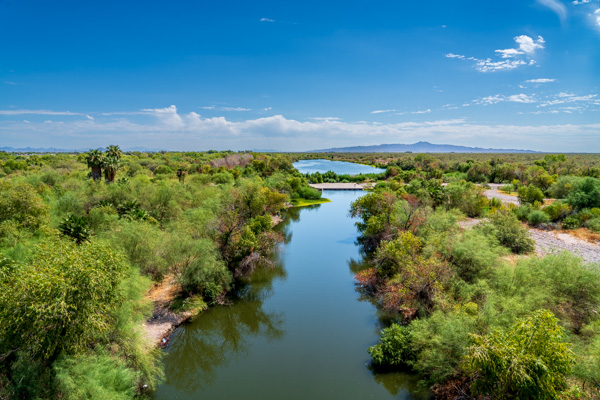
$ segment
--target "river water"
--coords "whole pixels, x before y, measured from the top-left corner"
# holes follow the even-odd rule
[[[347,216],[350,203],[364,193],[357,191],[325,191],[323,196],[332,199],[331,203],[297,209],[290,209],[279,227],[286,238],[276,258],[276,268],[256,272],[248,283],[239,288],[231,306],[217,306],[203,313],[191,323],[182,326],[175,331],[165,352],[166,382],[159,387],[155,399],[387,399],[416,399],[413,377],[398,373],[375,374],[369,369],[367,348],[377,342],[382,319],[375,306],[361,298],[355,287],[353,276],[361,267],[359,249],[355,242],[357,235],[353,220]]]
[[[308,173],[312,174],[316,172],[323,173],[328,171],[332,171],[339,175],[343,174],[346,175],[355,175],[372,173],[375,174],[385,172],[385,170],[367,165],[358,164],[349,162],[325,160],[323,159],[313,159],[309,160],[301,160],[292,164],[300,173],[304,174]]]

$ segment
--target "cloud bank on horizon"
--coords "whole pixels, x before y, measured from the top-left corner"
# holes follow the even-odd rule
[[[150,2],[141,19],[137,6],[128,4],[107,5],[90,19],[91,6],[70,0],[57,5],[35,0],[27,3],[0,3],[0,32],[15,39],[7,44],[0,65],[0,143],[5,146],[31,147],[92,148],[116,142],[123,147],[159,148],[168,150],[247,149],[265,148],[286,151],[299,151],[320,148],[424,141],[481,147],[518,148],[554,152],[600,152],[600,0],[510,0],[498,3],[468,1],[460,7],[445,2],[398,4],[375,0],[368,8],[345,3],[341,14],[339,5],[309,1],[300,8],[268,1],[237,5],[233,10],[227,3],[203,4],[187,1],[167,9],[159,2]],[[113,29],[103,29],[108,22]]]

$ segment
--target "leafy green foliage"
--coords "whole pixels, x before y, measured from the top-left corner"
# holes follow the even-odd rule
[[[510,211],[503,210],[500,210],[490,215],[489,219],[493,227],[492,231],[502,245],[507,247],[516,254],[525,253],[531,251],[535,248],[535,242],[529,236],[527,230],[521,226],[518,220]]]
[[[69,237],[74,240],[77,244],[81,244],[85,241],[87,241],[90,235],[89,225],[86,218],[74,215],[70,215],[63,220],[60,224],[58,228],[60,232],[64,235]]]
[[[474,346],[470,347],[464,363],[474,378],[473,390],[478,393],[491,396],[498,399],[520,398],[559,399],[561,391],[567,388],[567,376],[571,370],[573,362],[573,355],[565,342],[565,335],[556,318],[547,310],[536,311],[530,318],[519,321],[506,332],[496,331],[485,336],[473,335]]]
[[[72,357],[65,356],[54,363],[53,368],[56,375],[56,383],[58,387],[58,397],[73,400],[97,399],[102,400],[125,400],[134,399],[136,394],[137,375],[135,371],[127,367],[125,362],[102,352],[98,354],[83,354]]]
[[[2,277],[1,282],[3,289],[0,293],[0,348],[3,353],[19,349],[26,352],[33,358],[51,359],[62,351],[71,352],[81,350],[90,342],[108,333],[112,322],[111,312],[120,300],[118,285],[126,268],[122,258],[104,246],[93,243],[78,246],[60,241],[54,241],[41,244],[34,258],[29,264],[20,266],[17,270]]]
[[[550,216],[546,213],[544,211],[538,210],[532,210],[527,217],[529,224],[534,226],[539,224],[546,223],[550,221]]]
[[[521,203],[533,204],[536,202],[542,202],[544,198],[544,194],[543,194],[542,190],[535,186],[531,184],[527,186],[523,186],[518,189],[518,198]]]
[[[49,220],[48,206],[44,204],[32,186],[22,183],[14,185],[7,182],[0,182],[0,188],[2,195],[0,198],[0,223],[7,221],[13,221],[20,227],[31,231],[35,231],[48,224]]]
[[[600,207],[600,179],[590,177],[586,177],[577,187],[575,191],[570,192],[567,198],[567,202],[576,210],[580,210],[586,208]]]
[[[413,357],[410,346],[410,335],[407,327],[393,323],[390,327],[383,329],[380,333],[380,341],[376,345],[369,347],[368,352],[372,358],[372,362],[375,366],[382,367],[399,367],[406,366],[412,361]]]

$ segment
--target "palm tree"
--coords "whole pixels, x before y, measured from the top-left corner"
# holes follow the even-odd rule
[[[120,158],[122,157],[123,153],[118,145],[109,145],[106,150],[104,159],[102,165],[103,170],[104,168],[104,174],[106,182],[110,183],[114,182],[115,177],[118,170],[120,166]]]
[[[106,155],[103,160],[102,167],[104,171],[104,176],[107,183],[111,183],[114,182],[115,177],[118,170],[120,166],[120,162],[117,158]]]
[[[90,150],[87,154],[86,158],[87,164],[91,169],[92,175],[93,180],[99,180],[102,175],[102,166],[104,157],[102,151],[95,149],[97,150]]]
[[[107,148],[106,152],[106,156],[111,157],[119,161],[123,154],[122,150],[120,149],[118,145],[109,145]]]

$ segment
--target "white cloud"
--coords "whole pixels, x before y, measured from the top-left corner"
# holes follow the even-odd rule
[[[261,17],[260,22],[275,22],[275,20],[268,18],[262,18]]]
[[[207,110],[227,111],[251,111],[251,109],[249,108],[240,107],[236,107],[218,106],[220,107],[214,106],[205,106],[200,108]]]
[[[510,58],[515,57],[515,56],[524,54],[523,52],[516,49],[510,48],[511,49],[497,50],[494,51],[500,54],[502,58]]]
[[[537,84],[544,83],[551,83],[556,81],[556,79],[540,78],[536,79],[533,79],[527,80],[524,82]]]
[[[263,111],[267,111],[272,110],[272,107],[266,107],[261,110]]]
[[[388,109],[384,110],[375,110],[370,112],[371,114],[375,114],[386,113],[397,111],[394,109]]]
[[[576,0],[572,2],[572,4],[577,5],[589,3],[591,0]]]
[[[405,115],[410,114],[414,115],[421,114],[426,114],[431,113],[431,109],[427,109],[425,110],[421,110],[408,112],[404,112],[396,113],[396,115]]]
[[[89,120],[94,120],[94,118],[93,117],[89,115],[85,115],[85,117]]]
[[[447,53],[444,57],[469,61],[473,61],[476,69],[481,72],[494,72],[504,70],[511,70],[523,66],[536,64],[536,61],[532,58],[536,49],[543,49],[545,40],[540,36],[535,40],[526,35],[519,35],[512,39],[520,46],[517,48],[501,49],[495,50],[495,53],[503,59],[498,61],[492,60],[491,58],[481,59],[453,53]],[[522,56],[526,56],[524,60]]]
[[[563,22],[567,15],[567,10],[564,4],[557,0],[537,0],[538,2],[539,3],[551,9],[560,19]]]
[[[499,103],[504,102],[510,102],[523,103],[528,104],[537,102],[537,100],[531,96],[522,93],[520,94],[511,95],[507,96],[498,94],[498,95],[489,96],[477,99],[472,102],[472,104],[483,105],[490,105]]]
[[[594,13],[595,22],[598,28],[600,28],[600,9],[599,7]]]
[[[519,49],[526,53],[531,54],[537,49],[543,49],[545,41],[542,36],[538,36],[538,39],[534,41],[532,38],[526,35],[521,35],[514,38],[515,42],[519,43]]]
[[[84,115],[80,113],[76,113],[68,111],[63,111],[41,110],[36,110],[19,109],[15,110],[0,110],[0,115],[28,115],[26,114],[35,115],[45,115],[66,116],[77,116]]]

